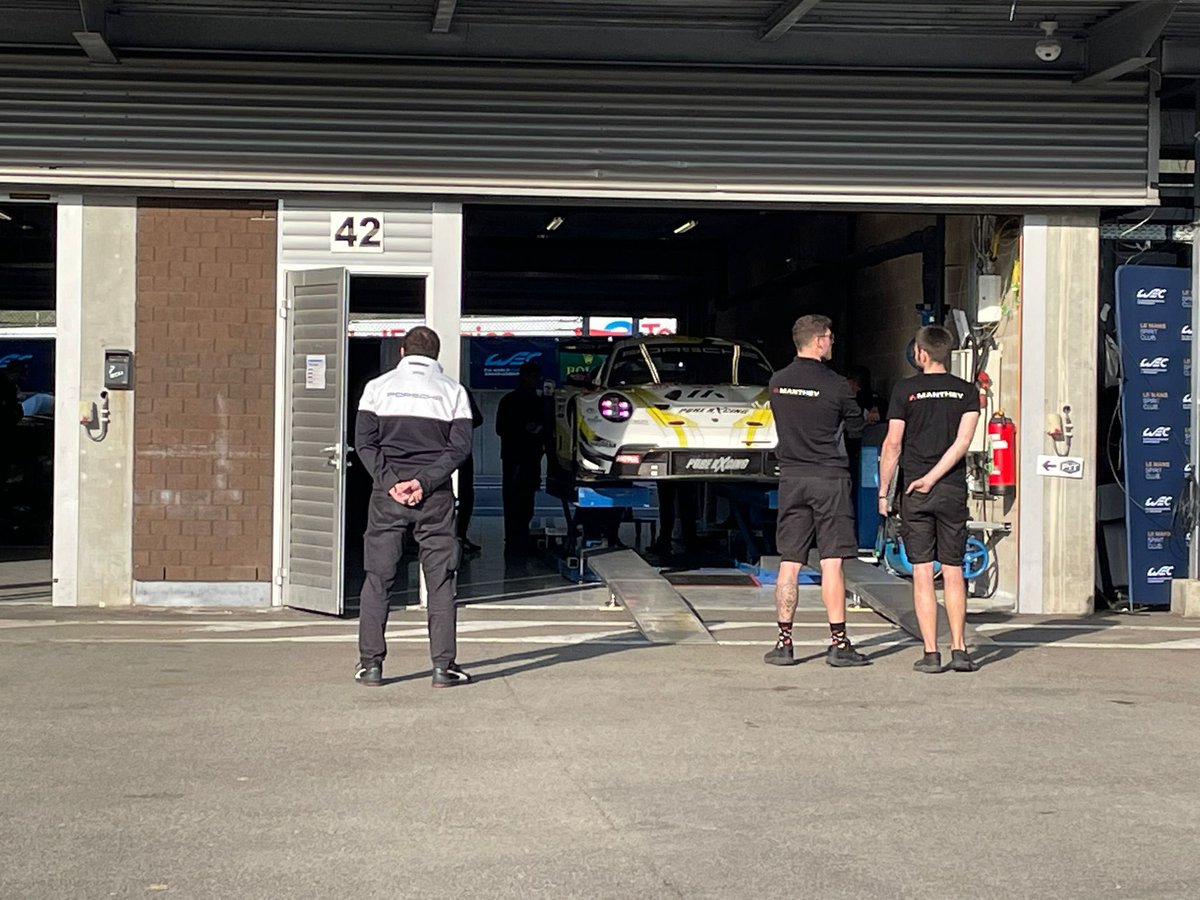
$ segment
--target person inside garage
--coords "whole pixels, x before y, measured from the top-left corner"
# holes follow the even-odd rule
[[[552,432],[551,421],[544,398],[538,392],[541,379],[541,368],[535,361],[526,361],[518,370],[518,387],[502,398],[497,409],[495,428],[501,443],[502,479],[502,499],[504,514],[505,553],[511,555],[526,555],[534,548],[529,526],[534,513],[537,490],[541,487],[542,459],[547,454]]]
[[[463,552],[471,555],[480,553],[481,547],[469,539],[468,532],[474,509],[475,498],[474,456],[472,452],[458,470],[458,492],[457,533]],[[469,388],[465,387],[472,416],[472,428],[478,428],[483,424],[484,416]]]
[[[847,376],[847,383],[859,406],[863,411],[865,423],[869,425],[879,422],[883,419],[885,404],[880,395],[873,390],[871,385],[872,381],[870,370],[866,366],[859,365],[851,367]]]
[[[649,548],[660,555],[667,556],[673,554],[673,534],[677,517],[681,527],[681,534],[685,552],[691,553],[696,551],[698,545],[697,524],[699,517],[699,493],[698,486],[692,483],[663,480],[657,483],[660,531],[657,541]]]
[[[932,563],[940,561],[946,612],[951,634],[951,670],[971,673],[978,667],[965,648],[966,590],[963,566],[969,516],[965,458],[980,417],[978,391],[969,383],[946,372],[955,342],[949,330],[939,326],[926,326],[917,333],[914,356],[923,373],[896,383],[889,407],[889,426],[880,461],[879,515],[887,517],[891,482],[899,462],[904,486],[901,503],[901,536],[912,568],[914,605],[924,644],[924,656],[913,665],[916,671],[927,673],[944,672],[937,640],[937,604]]]
[[[795,321],[792,334],[798,357],[771,377],[769,392],[778,436],[777,456],[781,470],[776,541],[781,560],[776,585],[778,636],[775,647],[764,655],[764,662],[774,665],[794,665],[792,630],[798,599],[798,575],[815,543],[820,556],[822,600],[826,608],[831,636],[826,662],[833,667],[868,666],[871,661],[853,647],[847,635],[843,559],[858,556],[851,500],[851,483],[845,437],[847,432],[861,434],[863,414],[845,379],[828,367],[834,340],[829,317],[806,314]]]
[[[472,412],[464,387],[444,373],[437,361],[441,343],[435,331],[419,325],[404,337],[398,367],[367,383],[358,410],[355,433],[356,453],[374,480],[364,542],[365,581],[362,589],[359,626],[359,662],[355,676],[359,684],[381,686],[390,593],[410,524],[420,550],[420,562],[428,591],[428,624],[434,688],[470,683],[471,677],[456,664],[456,615],[454,575],[459,555],[451,475],[467,458],[471,450]]]
[[[18,433],[18,426],[25,414],[19,392],[19,384],[23,374],[23,367],[18,361],[10,360],[0,371],[0,499],[5,500],[4,509],[8,509],[7,495],[9,477],[15,455],[13,451],[17,443]]]

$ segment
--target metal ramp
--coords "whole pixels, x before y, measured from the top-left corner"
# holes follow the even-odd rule
[[[587,554],[585,565],[605,583],[614,600],[626,609],[643,635],[652,643],[665,644],[690,643],[713,643],[714,639],[690,605],[661,575],[632,550],[621,549]]]
[[[848,559],[843,562],[843,572],[847,594],[858,599],[876,613],[919,640],[921,639],[919,626],[913,606],[911,582],[890,574],[879,566],[857,560]],[[968,624],[965,630],[966,643],[976,647],[991,646],[995,643],[986,636],[977,632]],[[944,608],[938,604],[938,634],[949,636],[949,625]],[[815,552],[810,559],[810,564],[820,568]]]

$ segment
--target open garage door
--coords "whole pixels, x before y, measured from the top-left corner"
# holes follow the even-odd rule
[[[344,374],[346,353],[348,276],[342,267],[289,273],[287,282],[289,366],[287,427],[289,449],[286,482],[284,604],[316,612],[340,614],[343,608],[342,563],[345,447],[343,443],[346,391]]]

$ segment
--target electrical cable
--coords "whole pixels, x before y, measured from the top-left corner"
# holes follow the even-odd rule
[[[1187,537],[1193,534],[1197,524],[1200,520],[1200,487],[1197,483],[1193,467],[1189,464],[1184,467],[1184,482],[1176,501],[1172,516],[1171,528],[1173,540],[1178,536],[1182,535],[1185,544],[1189,543]]]
[[[1154,216],[1158,210],[1152,210],[1143,220],[1121,232],[1118,236],[1118,239],[1122,239],[1150,221]]]

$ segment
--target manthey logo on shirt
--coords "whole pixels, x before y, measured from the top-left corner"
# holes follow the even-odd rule
[[[1149,306],[1165,304],[1167,296],[1167,289],[1159,287],[1139,289],[1136,294],[1136,304],[1142,306]]]
[[[965,396],[962,391],[948,390],[938,390],[934,391],[920,391],[909,395],[909,402],[928,400],[948,399],[953,400],[962,400]]]
[[[1159,375],[1167,373],[1170,361],[1169,357],[1161,356],[1156,357],[1144,357],[1140,359],[1139,368],[1142,375]]]
[[[776,386],[771,389],[773,393],[791,396],[796,396],[808,398],[819,398],[821,395],[821,391],[812,389],[788,387],[784,386]]]

